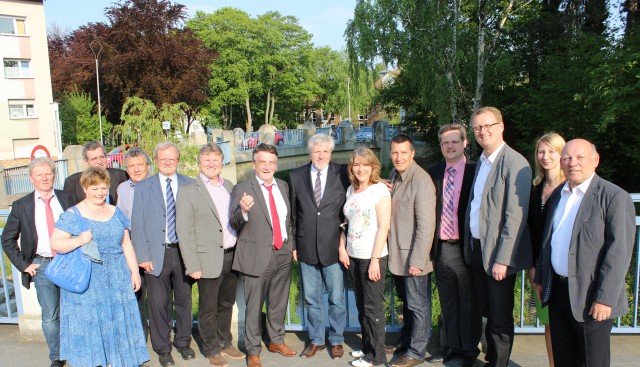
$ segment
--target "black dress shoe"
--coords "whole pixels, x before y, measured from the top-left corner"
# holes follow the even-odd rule
[[[187,346],[188,347],[180,348],[178,350],[180,353],[183,360],[188,360],[195,359],[195,353],[193,349],[191,347]]]
[[[175,365],[175,362],[171,355],[171,353],[162,353],[164,354],[159,354],[159,362],[162,367],[172,366]]]
[[[50,367],[63,367],[65,365],[66,361],[62,360],[53,360],[55,361],[51,361],[51,363]]]
[[[444,352],[442,356],[442,362],[445,363],[446,363],[460,356],[459,354],[452,349],[448,349]]]
[[[477,359],[476,357],[465,356],[463,360],[463,363],[462,367],[474,367]]]

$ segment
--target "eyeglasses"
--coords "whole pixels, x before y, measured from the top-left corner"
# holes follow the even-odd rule
[[[463,141],[461,140],[455,140],[453,141],[445,141],[440,143],[441,148],[442,147],[446,146],[451,145],[451,146],[460,144]]]
[[[488,131],[494,126],[499,124],[499,122],[496,122],[496,123],[484,125],[475,126],[473,127],[473,131],[476,133],[478,133],[484,130],[487,131]]]

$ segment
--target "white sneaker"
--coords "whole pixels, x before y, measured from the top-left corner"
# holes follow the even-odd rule
[[[361,358],[359,359],[357,359],[351,362],[351,365],[355,367],[371,367],[374,365],[365,359]]]
[[[363,354],[362,350],[355,350],[351,352],[350,355],[355,358],[360,358],[364,356],[364,352]]]

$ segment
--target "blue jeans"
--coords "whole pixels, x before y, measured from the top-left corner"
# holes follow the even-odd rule
[[[431,327],[431,293],[430,274],[422,276],[396,276],[401,283],[402,288],[397,289],[399,298],[403,301],[403,307],[404,323],[410,325],[405,345],[408,348],[407,353],[411,358],[420,360],[425,358]]]
[[[60,290],[55,284],[51,283],[44,273],[51,260],[34,258],[32,263],[41,265],[36,270],[36,275],[33,279],[36,290],[37,298],[42,310],[42,326],[44,335],[50,351],[49,356],[51,361],[59,360],[60,342],[60,322],[59,318]]]
[[[342,267],[340,263],[333,264],[328,266],[322,266],[321,264],[311,265],[300,262],[301,273],[304,290],[305,303],[307,307],[307,312],[308,330],[310,342],[316,345],[325,345],[325,331],[323,297],[325,288],[328,293],[328,311],[330,331],[329,332],[329,342],[331,346],[343,344],[344,340],[343,334],[346,324],[347,314],[344,287],[344,277]]]

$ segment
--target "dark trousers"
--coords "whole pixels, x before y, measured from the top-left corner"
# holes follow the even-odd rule
[[[446,334],[446,340],[448,348],[464,356],[477,357],[479,353],[478,344],[481,338],[482,328],[482,319],[477,304],[471,268],[467,267],[463,260],[459,245],[453,245],[441,241],[437,243],[439,256],[435,264],[435,274]]]
[[[485,330],[485,334],[488,349],[486,355],[490,367],[507,367],[514,340],[514,320],[513,316],[514,300],[514,288],[517,274],[508,275],[503,281],[497,281],[487,274],[484,268],[480,246],[474,246],[472,257],[472,267],[477,296],[481,314],[487,318],[487,324]]]
[[[135,294],[138,306],[140,312],[142,325],[146,341],[148,338],[149,327],[148,318],[148,313],[146,303],[147,293],[146,289],[145,272],[143,268],[139,268],[141,280],[141,284],[139,290]]]
[[[572,313],[567,279],[561,280],[554,276],[551,297],[549,303],[549,324],[552,330],[551,334],[554,364],[563,367],[610,367],[610,334],[614,319],[599,321],[594,320],[590,317],[584,322],[577,322]]]
[[[173,345],[179,349],[189,346],[191,341],[192,319],[192,303],[191,299],[192,281],[185,273],[184,265],[178,248],[167,248],[165,251],[163,267],[159,277],[149,274],[145,274],[148,300],[150,325],[149,329],[153,350],[159,354],[170,353],[172,349],[170,335],[173,322],[169,306],[172,301],[172,290],[173,292],[173,303],[175,308],[176,328]]]
[[[263,327],[262,318],[262,307],[267,299],[267,331],[271,344],[283,344],[285,334],[284,319],[287,307],[291,276],[292,252],[285,247],[271,251],[269,263],[261,276],[257,277],[243,275],[246,307],[245,322],[245,347],[249,355],[259,355],[261,351],[261,339]]]
[[[385,334],[385,327],[386,323],[384,311],[384,304],[385,276],[388,265],[388,256],[379,258],[380,272],[383,278],[374,282],[369,279],[368,271],[370,259],[359,259],[350,257],[349,272],[353,286],[359,322],[362,330],[362,350],[366,358],[375,365],[384,364],[387,362],[384,348]]]
[[[407,353],[411,358],[418,359],[424,359],[431,330],[431,286],[430,277],[428,274],[423,276],[400,276],[394,275],[394,282],[396,287],[396,291],[403,304],[403,325],[398,343],[407,347]]]
[[[199,304],[198,325],[202,343],[203,354],[207,357],[213,356],[221,353],[221,349],[231,346],[232,341],[231,326],[231,322],[233,306],[235,302],[238,277],[237,272],[231,270],[233,260],[234,252],[229,252],[224,255],[223,266],[221,273],[218,278],[202,278],[198,280],[199,296]]]

